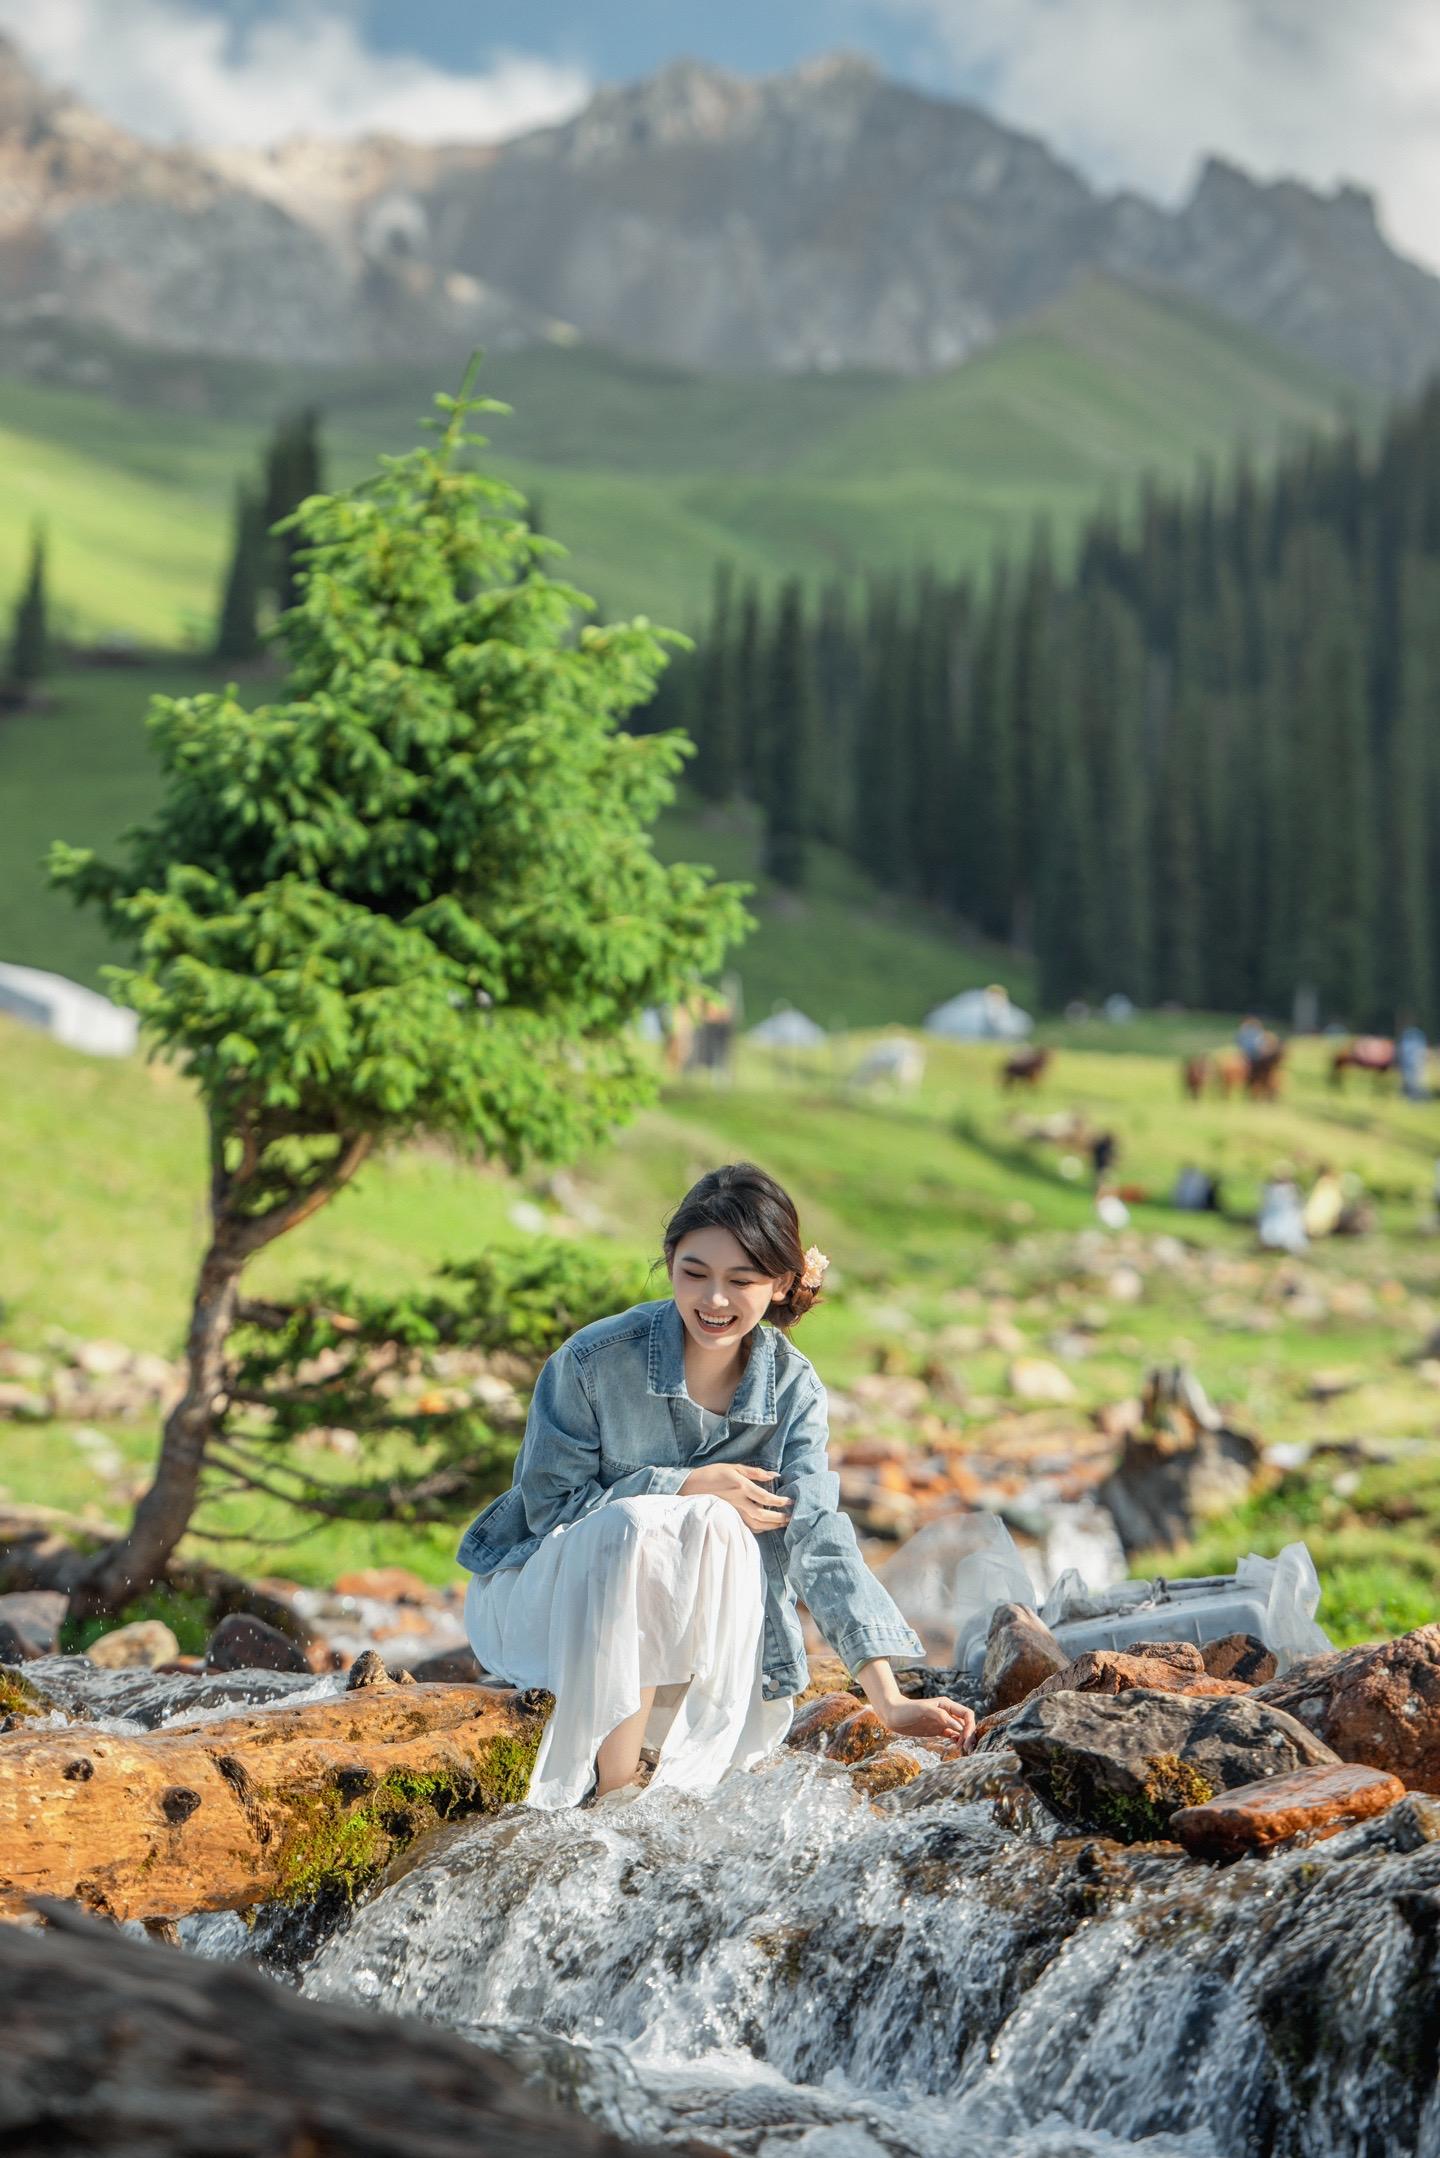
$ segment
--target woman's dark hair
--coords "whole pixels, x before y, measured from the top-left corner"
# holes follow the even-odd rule
[[[767,1317],[782,1330],[792,1327],[818,1300],[821,1292],[802,1283],[805,1261],[795,1204],[781,1185],[755,1164],[743,1161],[718,1168],[700,1178],[678,1205],[666,1226],[664,1258],[668,1267],[682,1238],[698,1230],[718,1227],[731,1233],[759,1272],[768,1277],[793,1276],[788,1296],[771,1304]]]

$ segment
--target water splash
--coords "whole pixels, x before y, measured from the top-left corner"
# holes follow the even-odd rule
[[[656,1792],[618,1808],[540,1817],[520,1808],[452,1836],[369,1902],[315,1957],[303,1990],[435,2019],[510,2057],[553,2092],[629,2136],[700,2137],[759,2158],[886,2153],[888,2158],[1065,2158],[1121,2152],[1164,2158],[1440,2158],[1440,2115],[1434,2091],[1440,1845],[1395,1849],[1377,1823],[1304,1853],[1216,1873],[1160,1847],[1135,1851],[1001,1825],[990,1803],[957,1797],[941,1776],[920,1804],[912,1787],[877,1809],[835,1764],[787,1755],[703,1798]]]

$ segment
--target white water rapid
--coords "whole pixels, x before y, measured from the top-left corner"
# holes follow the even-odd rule
[[[1218,1872],[1171,1856],[1058,1837],[1036,1810],[1005,1826],[989,1798],[966,1797],[986,1772],[979,1760],[936,1770],[874,1807],[838,1765],[788,1753],[702,1799],[659,1791],[615,1808],[540,1815],[522,1809],[448,1833],[322,1947],[302,1978],[305,1993],[434,2019],[501,2053],[555,2094],[628,2136],[702,2142],[762,2158],[1100,2158],[1440,2158],[1440,2101],[1435,2097],[1440,1846],[1400,1827],[1355,1830],[1306,1852]]]

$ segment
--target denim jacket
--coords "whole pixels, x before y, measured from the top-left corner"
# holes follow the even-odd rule
[[[838,1510],[839,1478],[828,1468],[826,1395],[811,1365],[780,1332],[764,1324],[755,1329],[749,1360],[726,1418],[705,1435],[702,1418],[684,1383],[684,1321],[669,1298],[640,1305],[582,1328],[547,1361],[537,1381],[511,1488],[484,1508],[465,1533],[457,1554],[461,1565],[479,1574],[520,1566],[554,1527],[571,1525],[614,1498],[677,1493],[693,1467],[740,1460],[779,1470],[774,1488],[794,1500],[786,1525],[757,1534],[766,1586],[762,1693],[767,1700],[795,1694],[807,1685],[808,1672],[796,1601],[802,1598],[822,1633],[852,1672],[875,1656],[912,1664],[923,1659],[923,1643],[861,1558],[850,1520]]]

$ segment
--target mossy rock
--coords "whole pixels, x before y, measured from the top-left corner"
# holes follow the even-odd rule
[[[19,1671],[11,1666],[0,1666],[0,1728],[11,1719],[24,1719],[51,1713],[59,1706]]]

